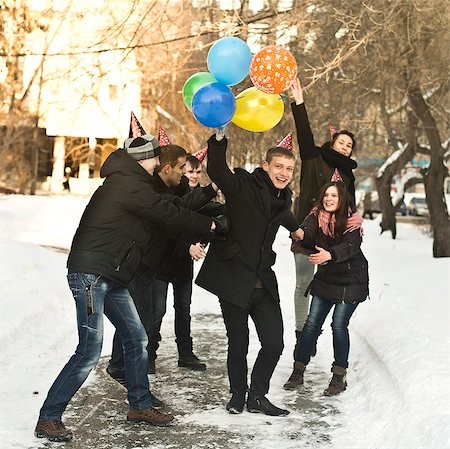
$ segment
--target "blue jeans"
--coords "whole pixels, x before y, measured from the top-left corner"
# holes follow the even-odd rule
[[[153,316],[152,293],[152,287],[151,283],[147,283],[138,277],[134,277],[127,286],[127,288],[133,300],[149,341],[153,332],[154,320]],[[109,364],[110,369],[124,372],[124,354],[122,338],[120,332],[116,331],[114,334],[111,357]],[[149,344],[146,349],[149,350]]]
[[[348,328],[349,321],[358,304],[334,303],[329,300],[314,296],[312,300],[309,314],[300,337],[299,344],[295,356],[295,360],[302,362],[306,365],[309,363],[312,351],[324,322],[332,307],[334,308],[331,327],[332,327],[333,338],[334,358],[333,366],[338,366],[344,368],[348,368],[348,358],[350,346]]]
[[[178,348],[179,357],[188,357],[192,355],[191,320],[190,310],[192,291],[192,280],[180,282],[172,281],[174,298],[175,320],[174,326],[177,346]],[[166,312],[167,294],[169,282],[157,279],[154,279],[152,285],[153,317],[154,321],[153,328],[148,347],[149,359],[156,359],[156,354],[161,338],[160,332],[163,318]]]
[[[147,375],[147,365],[148,361],[146,349],[147,337],[132,300],[127,289],[117,282],[98,275],[70,272],[66,276],[75,301],[76,307],[79,342],[75,352],[64,367],[49,390],[47,397],[40,411],[40,419],[51,420],[59,420],[71,399],[83,384],[90,372],[96,365],[100,357],[103,339],[103,315],[104,313],[121,334],[125,351],[125,371],[127,380],[128,400],[131,407],[141,410],[152,406]]]

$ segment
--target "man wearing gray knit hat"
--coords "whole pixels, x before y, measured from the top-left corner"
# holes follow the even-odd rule
[[[156,228],[170,228],[173,233],[189,232],[196,236],[208,236],[212,231],[221,232],[220,226],[209,217],[197,214],[166,200],[154,190],[151,175],[159,163],[160,145],[156,138],[144,132],[140,135],[125,140],[124,146],[111,153],[103,164],[100,175],[106,179],[93,195],[84,212],[73,240],[67,263],[68,272],[67,280],[75,300],[79,342],[76,350],[54,382],[40,411],[39,418],[35,431],[35,436],[55,441],[70,441],[73,433],[62,423],[62,415],[71,399],[79,389],[97,363],[101,353],[103,334],[103,315],[108,318],[122,337],[129,408],[127,419],[133,422],[145,422],[157,426],[169,424],[174,418],[171,414],[161,412],[155,408],[155,398],[150,394],[147,374],[148,360],[146,348],[147,336],[127,287],[140,265],[143,253],[149,250],[147,242],[158,237]],[[212,198],[205,195],[205,203]]]

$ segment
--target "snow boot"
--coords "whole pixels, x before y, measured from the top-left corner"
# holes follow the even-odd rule
[[[306,368],[304,364],[301,362],[295,361],[294,364],[294,368],[288,380],[284,385],[283,388],[286,390],[293,390],[304,383],[304,373]]]
[[[290,413],[288,410],[282,409],[274,405],[263,395],[258,395],[249,391],[247,402],[247,408],[248,412],[253,413],[263,413],[270,416],[285,416]]]
[[[242,392],[233,392],[230,400],[226,406],[226,410],[231,414],[238,414],[242,413],[246,400],[246,391]]]
[[[345,390],[347,386],[346,377],[346,369],[338,366],[333,366],[332,371],[333,375],[328,387],[324,391],[324,396],[333,396],[338,394]]]

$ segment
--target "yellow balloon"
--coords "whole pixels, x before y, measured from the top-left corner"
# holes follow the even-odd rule
[[[278,94],[268,94],[259,90],[255,86],[245,90],[236,96],[236,111],[231,121],[238,126],[249,131],[258,132],[266,131],[276,126],[280,121],[284,112],[284,102]]]

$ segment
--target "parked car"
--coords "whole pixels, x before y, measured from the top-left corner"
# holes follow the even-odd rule
[[[429,215],[428,204],[427,206],[426,200],[425,198],[413,197],[409,203],[408,208],[408,212],[410,215],[419,216],[425,216]]]

